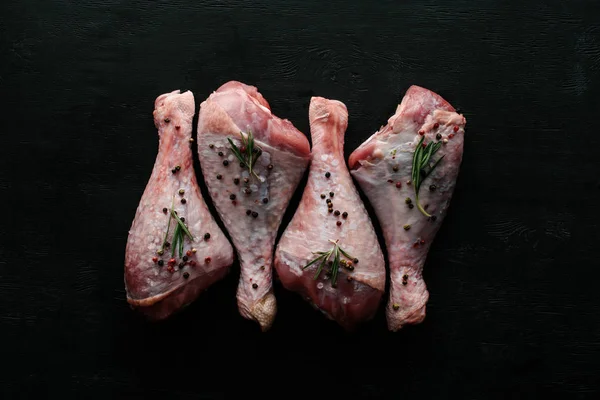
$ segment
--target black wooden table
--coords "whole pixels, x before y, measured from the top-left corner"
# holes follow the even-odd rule
[[[597,398],[600,373],[599,241],[600,165],[596,151],[600,146],[600,3],[595,1],[293,1],[21,1],[0,4],[0,90],[3,120],[0,183],[5,213],[0,230],[0,331],[3,371],[0,382],[4,398],[236,398],[236,394],[286,397],[292,393],[308,398],[334,394],[352,398],[458,397],[468,399],[548,397],[551,393],[568,398]],[[449,214],[431,249],[424,273],[431,295],[424,324],[388,333],[382,309],[377,318],[350,336],[308,306],[300,297],[276,285],[279,312],[271,332],[260,333],[256,324],[240,317],[235,304],[238,268],[181,314],[163,324],[149,324],[130,310],[125,300],[123,266],[126,237],[140,197],[151,172],[157,149],[157,137],[152,118],[153,102],[157,95],[177,89],[194,91],[197,105],[221,84],[233,78],[258,87],[279,117],[288,118],[308,136],[308,106],[311,95],[343,100],[350,112],[345,148],[346,156],[386,121],[411,83],[439,93],[467,116],[465,156]],[[291,217],[301,193],[300,188],[283,222],[282,230]]]

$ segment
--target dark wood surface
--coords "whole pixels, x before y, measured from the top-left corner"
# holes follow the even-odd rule
[[[4,398],[232,398],[237,394],[285,397],[293,392],[309,398],[325,395],[378,398],[541,398],[553,394],[568,398],[597,398],[600,378],[599,235],[600,163],[595,153],[600,144],[597,118],[600,111],[600,3],[596,1],[312,1],[28,1],[0,4],[0,87],[3,121],[0,178],[5,215],[0,232],[0,330],[3,370],[0,381]],[[428,257],[424,274],[431,295],[424,323],[395,333],[387,332],[383,312],[353,335],[345,334],[295,295],[276,285],[279,312],[272,330],[265,334],[239,316],[234,299],[239,267],[182,313],[166,323],[148,324],[128,308],[124,293],[123,266],[126,235],[156,157],[157,137],[152,118],[153,102],[157,95],[176,89],[193,90],[197,105],[221,84],[233,78],[258,87],[279,117],[288,118],[308,136],[307,109],[312,94],[342,100],[350,113],[345,149],[347,155],[386,121],[411,83],[437,91],[467,116],[465,156],[450,211]],[[298,191],[281,228],[289,221],[300,196]]]

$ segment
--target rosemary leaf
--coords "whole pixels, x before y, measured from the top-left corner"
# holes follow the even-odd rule
[[[247,154],[251,156],[253,155],[254,145],[254,139],[252,133],[249,131],[246,138],[247,144]]]
[[[429,172],[430,175],[431,173],[436,168],[439,163],[446,155],[445,154],[441,156],[433,165],[430,169]]]
[[[172,253],[171,252],[172,257],[174,257],[176,249],[178,246],[181,239],[180,230],[181,232],[181,230],[178,224],[175,228],[173,235],[172,244],[171,243]]]
[[[351,260],[355,259],[354,258],[354,257],[350,255],[340,247],[339,248],[340,252],[347,258]]]
[[[334,249],[334,258],[331,272],[332,274],[332,283],[335,283],[337,279],[338,272],[340,260],[340,256],[339,247],[336,245]]]
[[[181,236],[179,243],[179,257],[181,258],[183,255],[184,243],[184,239],[183,234],[179,235]]]
[[[412,170],[412,179],[415,183],[416,185],[417,180],[416,175],[417,167],[420,163],[420,150],[422,146],[421,146],[424,139],[422,136],[416,147],[414,153],[413,157]]]
[[[323,258],[318,268],[314,277],[314,280],[316,280],[319,276],[323,268],[323,267],[327,261],[328,257],[329,259],[330,252],[328,256]]]
[[[432,144],[434,143],[430,142],[426,147],[425,149],[426,153],[421,162],[421,164],[420,168],[423,169],[428,163],[432,155],[433,148]]]
[[[314,259],[302,268],[303,270],[307,268],[323,258],[328,253],[324,253],[318,257]]]

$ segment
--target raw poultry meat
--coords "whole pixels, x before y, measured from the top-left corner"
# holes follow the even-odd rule
[[[454,189],[462,158],[465,120],[450,104],[437,94],[417,86],[411,86],[387,125],[374,134],[350,155],[349,164],[353,175],[371,202],[382,227],[389,256],[391,285],[389,301],[386,310],[388,328],[394,332],[407,324],[418,324],[425,318],[425,308],[429,296],[422,274],[423,267],[427,253],[445,215]]]
[[[309,162],[310,148],[307,138],[288,121],[280,119],[271,113],[269,105],[256,88],[236,81],[232,81],[223,85],[209,96],[200,106],[198,129],[198,152],[204,178],[215,206],[232,240],[240,261],[241,271],[237,294],[238,309],[243,317],[257,321],[263,331],[268,330],[272,324],[276,313],[276,302],[272,287],[272,258],[275,238],[285,210]]]
[[[159,320],[167,317],[191,302],[205,289],[226,274],[234,259],[233,248],[210,213],[199,190],[194,172],[191,149],[192,120],[195,109],[193,94],[189,91],[182,93],[175,91],[157,97],[155,102],[154,121],[159,133],[159,150],[151,176],[139,203],[127,240],[125,260],[125,284],[128,302],[152,319]]]
[[[370,219],[348,172],[343,155],[344,137],[348,121],[348,113],[345,105],[338,101],[313,96],[310,103],[309,118],[313,144],[308,182],[299,206],[291,222],[284,232],[276,250],[275,267],[282,284],[288,289],[299,293],[316,308],[348,330],[352,330],[360,323],[373,317],[380,303],[385,287],[385,268],[383,255]]]

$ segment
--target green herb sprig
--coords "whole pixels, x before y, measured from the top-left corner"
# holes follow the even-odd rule
[[[421,146],[424,140],[424,136],[422,136],[417,145],[413,154],[412,173],[412,177],[415,193],[415,200],[418,208],[426,217],[431,217],[431,215],[425,211],[419,202],[419,198],[418,196],[420,187],[423,182],[433,171],[445,156],[440,157],[433,165],[429,164],[432,156],[441,148],[442,144],[441,142],[429,142],[425,147]]]
[[[242,152],[233,142],[229,137],[228,140],[231,146],[232,151],[236,157],[248,170],[250,175],[254,175],[257,179],[261,180],[260,179],[254,170],[254,166],[257,160],[262,153],[262,149],[255,145],[254,137],[251,131],[248,132],[245,138],[243,132],[240,132],[242,146],[246,150]]]
[[[351,261],[355,259],[339,246],[338,241],[328,240],[335,245],[328,251],[313,252],[317,257],[312,260],[302,268],[303,270],[320,261],[320,263],[316,273],[313,279],[317,280],[323,269],[323,268],[332,255],[333,259],[330,271],[331,275],[332,286],[336,286],[337,277],[340,265],[347,263],[341,259],[342,255]]]
[[[169,218],[167,228],[163,242],[161,247],[161,251],[163,252],[166,244],[171,224],[171,220],[174,219],[177,223],[177,224],[173,233],[172,246],[172,256],[174,256],[177,249],[179,253],[179,257],[183,256],[184,239],[186,235],[192,242],[194,239],[193,235],[190,232],[185,224],[181,220],[174,209],[174,196],[169,214]]]

